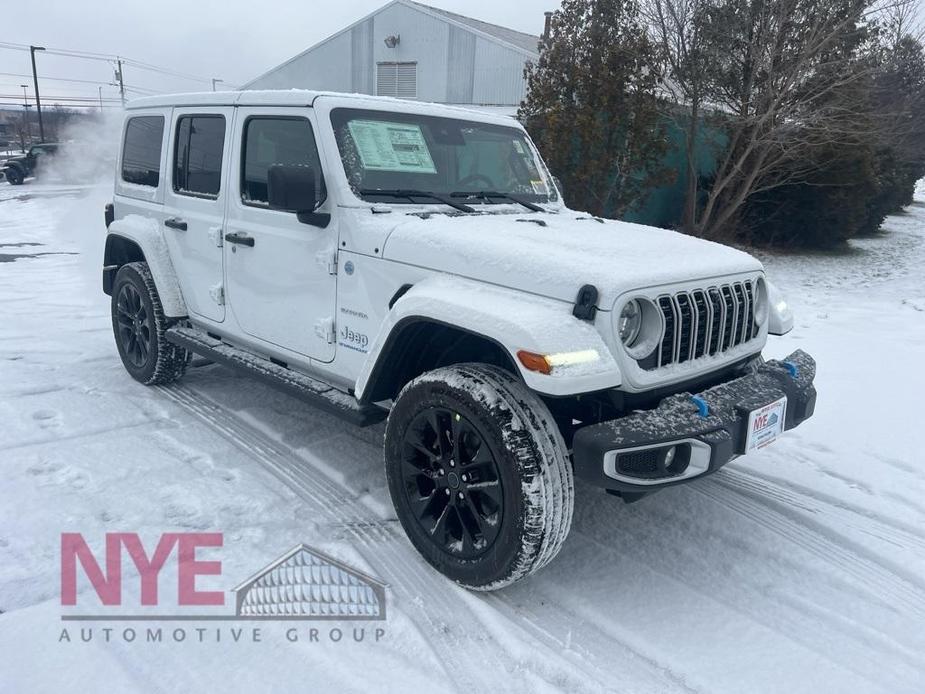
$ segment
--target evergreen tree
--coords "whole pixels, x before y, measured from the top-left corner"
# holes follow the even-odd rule
[[[526,67],[528,93],[518,115],[525,122],[554,173],[561,178],[569,205],[603,216],[619,217],[634,206],[642,205],[650,189],[669,178],[662,161],[668,144],[659,118],[659,80],[655,45],[649,40],[636,0],[564,0],[560,9],[552,15],[549,35],[541,41],[539,61]]]

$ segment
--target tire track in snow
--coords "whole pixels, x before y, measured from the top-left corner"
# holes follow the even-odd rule
[[[508,674],[518,663],[507,655],[497,640],[486,635],[488,630],[465,605],[466,598],[484,600],[485,595],[455,597],[448,593],[464,590],[436,572],[420,558],[405,537],[398,524],[369,519],[370,511],[347,486],[328,477],[319,465],[311,463],[312,454],[295,452],[284,443],[273,440],[248,421],[185,385],[156,387],[175,402],[208,424],[259,462],[301,498],[322,508],[328,516],[332,527],[359,543],[362,556],[407,603],[419,609],[406,612],[430,645],[438,661],[443,664],[457,689],[472,691],[492,690],[497,687],[499,671]],[[613,669],[614,651],[605,645],[609,639],[602,632],[594,635],[592,645],[584,651],[590,658],[579,662],[563,655],[564,642],[552,636],[539,620],[525,613],[502,592],[490,594],[490,603],[501,616],[519,626],[547,651],[545,661],[566,660],[569,672],[578,669],[595,684],[591,689],[618,689],[626,683],[627,670],[617,673]],[[632,650],[629,662],[638,666],[640,679],[663,685],[663,691],[690,690],[644,656]],[[547,606],[546,612],[555,612],[557,623],[571,624],[576,616],[556,606]],[[425,610],[425,605],[441,616],[438,620]],[[569,678],[573,687],[580,687],[579,680]],[[372,445],[359,436],[362,445]]]
[[[917,585],[917,581],[911,581],[885,567],[867,550],[848,541],[837,533],[816,522],[810,521],[798,512],[782,507],[773,510],[767,504],[755,499],[754,493],[711,479],[707,479],[690,487],[701,494],[781,536],[836,567],[868,589],[872,596],[884,601],[887,606],[906,609],[920,616],[925,616],[925,593]]]
[[[698,694],[699,690],[687,683],[683,677],[674,671],[585,619],[567,611],[547,600],[542,606],[533,610],[517,604],[501,592],[484,594],[485,600],[499,610],[509,612],[508,618],[523,628],[532,636],[556,651],[564,654],[573,653],[580,661],[582,666],[593,668],[600,680],[609,682],[614,691],[623,691],[627,687],[624,662],[638,662],[659,689],[651,689],[649,684],[645,691],[685,692],[689,694]],[[558,637],[542,623],[547,620],[567,626],[568,632],[565,638]],[[614,654],[622,650],[626,659],[615,668],[621,672],[615,676]],[[576,631],[583,637],[578,641],[574,635]]]
[[[157,387],[170,399],[209,425],[258,462],[301,498],[319,509],[334,523],[345,530],[359,545],[354,547],[408,607],[404,613],[415,625],[445,671],[453,689],[460,691],[482,691],[495,682],[486,670],[468,667],[469,657],[480,663],[495,662],[498,668],[503,668],[497,646],[472,637],[482,631],[470,616],[448,601],[423,572],[414,570],[420,565],[410,560],[410,549],[401,547],[394,536],[379,525],[368,523],[369,510],[350,492],[336,486],[323,473],[305,474],[305,461],[282,444],[274,441],[245,421],[188,387],[187,386]],[[445,619],[437,620],[424,607],[432,607]],[[458,657],[461,652],[466,654],[466,658]]]
[[[782,602],[774,604],[729,592],[717,593],[712,581],[707,582],[681,578],[670,567],[641,558],[640,563],[669,582],[674,582],[695,593],[702,602],[715,603],[717,608],[729,610],[734,616],[756,624],[815,654],[818,659],[827,661],[834,666],[848,670],[871,683],[881,684],[891,676],[896,677],[900,687],[921,672],[922,660],[918,653],[896,642],[893,638],[863,624],[853,623],[842,614],[832,612],[810,602],[793,599],[785,593],[775,597]],[[886,649],[908,670],[899,670],[891,664],[887,673],[872,676],[854,667],[854,662],[866,660],[873,641]],[[660,659],[656,653],[647,654],[648,648],[640,650],[626,643],[624,639],[608,637],[665,670],[666,674],[687,687],[691,688],[678,664]],[[833,658],[831,653],[819,648],[820,638],[824,641],[823,628],[831,629],[854,642],[853,646],[838,652],[839,658]],[[597,547],[600,553],[621,556],[620,552],[594,530],[573,527],[573,534]],[[600,633],[605,630],[592,624]],[[813,616],[807,620],[809,610]]]
[[[716,482],[735,489],[735,491],[750,494],[770,505],[797,509],[829,524],[834,528],[845,527],[901,548],[911,550],[925,550],[925,537],[899,522],[887,520],[870,511],[813,491],[788,482],[780,482],[755,472],[728,468],[711,478]]]

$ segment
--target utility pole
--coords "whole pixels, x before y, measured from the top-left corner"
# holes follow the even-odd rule
[[[212,85],[212,91],[215,92],[216,90],[216,84],[219,83],[223,83],[224,81],[225,80],[214,78],[211,79]]]
[[[36,98],[36,104],[38,116],[40,135],[40,140],[43,144],[45,140],[44,132],[40,99],[35,60],[35,51],[45,51],[44,47],[30,45],[30,52]]]
[[[115,75],[117,81],[120,89],[121,102],[123,107],[125,106],[125,94],[123,78],[123,74],[122,63],[121,59],[117,59],[117,69]]]
[[[102,115],[103,109],[102,90],[102,86],[98,86],[99,98],[100,112]]]
[[[20,140],[21,150],[25,152],[25,136],[30,136],[30,132],[28,114],[28,109],[30,105],[28,103],[27,91],[28,85],[23,84],[19,86],[23,87],[24,97],[23,126],[21,133]]]

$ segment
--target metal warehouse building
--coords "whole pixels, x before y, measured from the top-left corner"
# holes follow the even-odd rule
[[[245,85],[244,89],[278,89],[301,88],[391,96],[443,103],[494,106],[517,106],[525,95],[524,62],[537,59],[539,37],[480,21],[408,0],[394,0],[378,10]]]

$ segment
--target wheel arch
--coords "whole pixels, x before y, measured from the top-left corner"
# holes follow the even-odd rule
[[[171,261],[166,243],[155,220],[135,215],[131,215],[114,221],[110,224],[105,245],[102,280],[104,293],[110,294],[118,269],[128,262],[147,262],[158,292],[165,316],[172,318],[186,317],[188,311],[180,290],[179,281]]]
[[[129,262],[146,261],[144,253],[137,242],[117,234],[109,234],[106,240],[104,254],[103,287],[104,294],[111,295],[116,274],[121,267]]]
[[[510,354],[500,342],[490,337],[431,317],[420,315],[411,315],[403,318],[393,327],[378,353],[375,365],[371,370],[360,399],[360,403],[370,403],[394,398],[403,387],[414,378],[434,369],[461,363],[475,362],[494,365],[519,377],[519,371]]]

